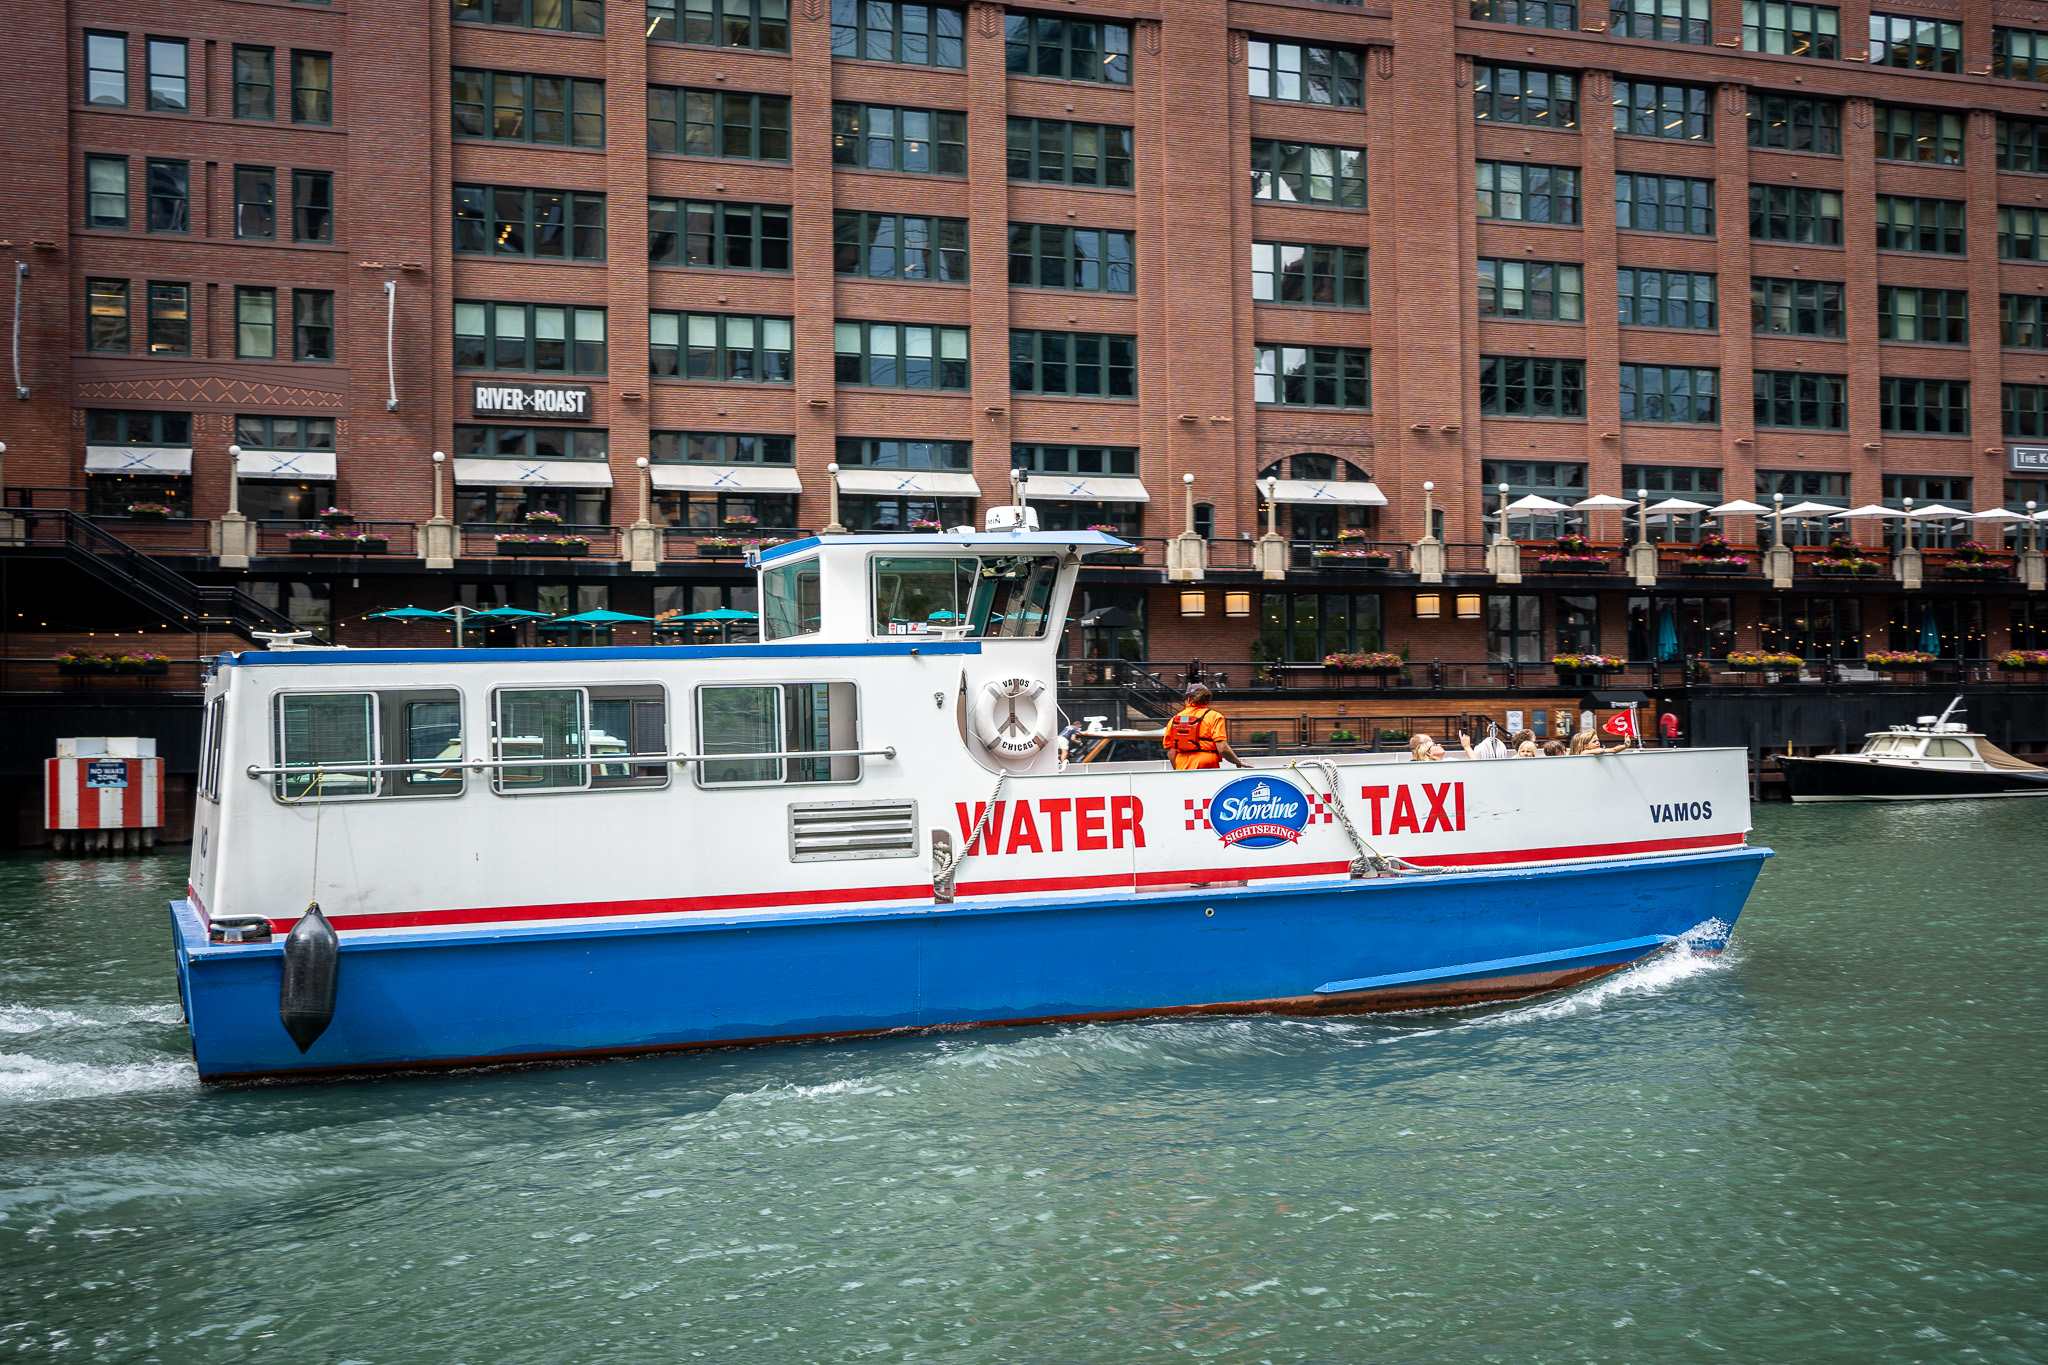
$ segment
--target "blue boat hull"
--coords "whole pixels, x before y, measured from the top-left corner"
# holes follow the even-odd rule
[[[867,1034],[944,1026],[1115,1019],[1204,1012],[1333,1014],[1468,1004],[1564,987],[1617,969],[1682,939],[1704,951],[1724,946],[1769,849],[1741,849],[1598,864],[1263,888],[1233,887],[1150,895],[1036,897],[911,911],[865,908],[757,916],[701,915],[644,923],[342,936],[337,1008],[330,1028],[301,1056],[278,1019],[282,944],[209,944],[201,916],[189,902],[173,902],[180,986],[201,1077],[213,1080],[519,1061]]]

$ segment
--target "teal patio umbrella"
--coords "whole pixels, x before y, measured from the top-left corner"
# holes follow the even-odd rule
[[[555,625],[571,624],[608,625],[629,622],[650,622],[654,618],[602,609],[598,609],[574,615],[558,617],[548,624]]]
[[[435,611],[409,606],[370,614],[370,619],[390,619],[413,620],[424,619],[449,620],[447,611]]]
[[[757,613],[729,608],[719,608],[671,618],[660,624],[672,626],[685,622],[720,626],[722,639],[728,639],[731,626],[737,622],[758,620]]]
[[[1932,604],[1923,604],[1923,610],[1920,637],[1920,647],[1922,651],[1938,656],[1941,652],[1941,641]]]
[[[1676,661],[1679,657],[1679,642],[1675,622],[1675,616],[1671,603],[1660,603],[1657,632],[1656,657],[1660,662]]]
[[[467,620],[502,620],[515,623],[519,620],[533,618],[547,618],[549,613],[507,606],[483,610],[472,610],[467,613]]]

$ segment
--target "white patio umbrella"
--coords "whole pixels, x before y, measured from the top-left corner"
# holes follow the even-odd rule
[[[1828,516],[1840,513],[1842,509],[1829,505],[1809,501],[1795,504],[1779,509],[1783,515],[1804,518],[1818,516]]]
[[[1587,512],[1631,509],[1636,505],[1634,500],[1603,493],[1584,498],[1574,505],[1574,511]]]
[[[1974,521],[1993,522],[2023,522],[2028,520],[2028,514],[2013,512],[2003,508],[1996,508],[1964,514],[1961,519]]]
[[[1774,509],[1746,500],[1738,499],[1708,509],[1710,514],[1718,516],[1733,515],[1767,515]]]
[[[1859,508],[1833,511],[1832,519],[1845,521],[1858,520],[1880,520],[1906,519],[1906,513],[1900,510],[1888,508],[1873,503]]]
[[[1905,510],[1908,518],[1916,523],[1922,520],[1953,520],[1969,515],[1965,510],[1950,507],[1938,503],[1920,507],[1910,507]],[[1909,532],[1909,542],[1918,549],[1917,525]]]
[[[1567,505],[1532,493],[1506,505],[1502,510],[1502,534],[1506,536],[1509,515],[1515,513],[1531,514],[1541,512],[1568,512],[1572,509]]]

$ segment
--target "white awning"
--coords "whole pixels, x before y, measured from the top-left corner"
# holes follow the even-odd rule
[[[1145,503],[1151,501],[1142,480],[1131,478],[1076,476],[1059,474],[1050,475],[1033,473],[1025,485],[1029,500],[1080,500],[1129,503]]]
[[[753,494],[799,494],[802,490],[797,473],[793,468],[782,466],[683,464],[652,464],[648,469],[654,489]]]
[[[278,450],[254,450],[243,448],[236,461],[236,474],[240,479],[255,480],[331,482],[337,478],[337,455],[332,451]]]
[[[601,462],[577,461],[544,461],[459,457],[454,460],[454,481],[457,486],[506,486],[519,485],[557,487],[610,488],[613,482],[609,465]]]
[[[1366,481],[1319,481],[1282,479],[1275,481],[1274,501],[1281,504],[1320,504],[1375,507],[1387,505],[1387,499],[1374,483]]]
[[[842,469],[838,476],[840,490],[846,494],[889,496],[938,496],[979,498],[981,491],[972,474],[919,470],[864,469]]]
[[[89,473],[106,474],[137,474],[141,473],[183,475],[191,475],[193,452],[191,448],[165,448],[88,445],[86,452],[85,470]]]

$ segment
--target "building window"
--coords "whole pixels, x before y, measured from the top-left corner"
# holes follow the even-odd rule
[[[1965,253],[1964,204],[1960,201],[1880,195],[1877,199],[1877,248],[1881,250],[1960,255]]]
[[[111,410],[90,410],[87,414],[87,443],[91,445],[116,445],[177,448],[190,447],[192,443],[190,414],[181,413]]]
[[[88,279],[87,284],[87,349],[91,351],[127,353],[130,345],[129,285],[127,280],[107,279]]]
[[[1749,145],[1760,148],[1805,151],[1839,155],[1841,150],[1839,101],[1751,92],[1749,96],[1747,122]]]
[[[1759,427],[1832,430],[1846,429],[1846,375],[1760,370],[1754,372],[1754,424]]]
[[[181,160],[151,160],[146,162],[148,232],[170,234],[182,234],[189,231],[189,163]]]
[[[922,174],[965,175],[967,171],[966,120],[965,113],[846,103],[833,104],[833,164],[858,168]]]
[[[1544,661],[1541,597],[1535,594],[1489,594],[1485,597],[1487,656],[1490,662],[1535,664]]]
[[[1621,484],[1624,495],[1646,494],[1650,501],[1660,501],[1669,495],[1714,503],[1721,501],[1722,470],[1710,468],[1637,465],[1623,467]],[[1656,513],[1647,526],[1648,539],[1658,542],[1693,543],[1697,541],[1701,528],[1702,513]]]
[[[151,355],[185,355],[190,353],[190,308],[189,285],[181,283],[151,282],[148,287],[148,348]]]
[[[1570,504],[1586,496],[1586,466],[1582,464],[1539,461],[1485,461],[1481,464],[1482,518],[1497,521],[1504,505],[1531,494]],[[1511,513],[1504,531],[1513,539],[1552,539],[1569,531],[1585,533],[1587,513],[1579,512],[1556,513]],[[1508,484],[1504,497],[1498,485]]]
[[[1257,200],[1362,209],[1366,207],[1365,150],[1260,139],[1251,142],[1252,195]]]
[[[335,422],[333,418],[281,417],[254,415],[238,415],[235,419],[235,442],[246,449],[269,450],[305,449],[310,450],[332,450],[335,444]]]
[[[1785,186],[1751,184],[1750,189],[1750,237],[1759,240],[1838,246],[1842,244],[1842,219],[1841,196],[1838,192]]]
[[[1133,188],[1133,135],[1131,127],[1012,117],[1007,121],[1007,174],[1011,180],[1123,189]],[[964,170],[964,150],[960,162]]]
[[[86,161],[86,225],[94,229],[126,231],[129,227],[128,161],[124,156],[87,156]]]
[[[841,438],[835,444],[835,459],[842,465],[874,468],[953,471],[971,471],[973,467],[972,442],[900,439]]]
[[[1557,224],[1577,224],[1580,220],[1579,171],[1575,168],[1488,161],[1477,162],[1477,214],[1482,218]]]
[[[1619,320],[1621,325],[1712,330],[1718,327],[1716,276],[1706,273],[1623,268],[1618,271]]]
[[[1880,378],[1880,410],[1882,431],[1906,433],[1965,435],[1969,432],[1969,384],[1965,381]]]
[[[654,312],[649,315],[650,373],[657,377],[724,382],[761,383],[793,383],[793,323],[791,318],[709,313]]]
[[[1884,506],[1902,511],[1909,497],[1917,507],[1943,503],[1966,508],[1972,503],[1972,482],[1971,478],[1937,477],[1888,474],[1882,480]],[[1914,544],[1930,548],[1947,548],[1972,537],[1968,530],[1958,531],[1951,522],[1895,523],[1884,526],[1886,542],[1895,550]],[[1910,642],[1898,647],[1918,648]]]
[[[2048,214],[2038,209],[2000,206],[1997,211],[1998,255],[2003,259],[2040,261],[2048,260]]]
[[[84,35],[85,47],[85,102],[104,107],[126,107],[128,103],[126,34],[106,32],[88,32]]]
[[[1993,32],[1991,75],[1998,78],[2029,81],[2048,81],[2048,33],[1995,26]]]
[[[1367,252],[1365,248],[1261,242],[1252,243],[1252,290],[1254,301],[1333,307],[1364,308],[1369,306]]]
[[[1321,592],[1268,593],[1260,594],[1260,658],[1274,662],[1319,663],[1331,653],[1376,652],[1383,648],[1382,597],[1379,593]]]
[[[1350,48],[1252,40],[1246,45],[1250,97],[1349,107],[1362,106],[1363,78],[1363,53]]]
[[[601,375],[607,372],[607,310],[599,308],[457,300],[454,306],[454,365],[458,368],[517,372]]]
[[[966,220],[879,213],[839,212],[834,214],[834,273],[877,278],[963,282],[967,279],[968,245]]]
[[[1371,379],[1370,352],[1364,349],[1327,346],[1287,346],[1262,344],[1255,346],[1254,386],[1256,403],[1265,405],[1345,408],[1367,410],[1371,408]]]
[[[1013,392],[1133,399],[1137,397],[1136,338],[1132,336],[1013,329],[1010,334],[1010,373]]]
[[[841,500],[841,521],[851,531],[903,531],[920,522],[937,522],[944,526],[972,525],[972,502],[964,498],[847,496]]]
[[[275,359],[276,289],[267,287],[237,287],[235,293],[236,319],[236,356],[243,359]]]
[[[689,0],[647,0],[647,39],[781,52],[789,51],[788,0]]]
[[[2044,315],[2048,315],[2048,302],[2039,296],[2005,294],[2000,297],[2000,337],[2002,346],[2026,349],[2048,349],[2048,331],[2043,328]]]
[[[1494,416],[1550,418],[1584,418],[1584,361],[1573,359],[1489,356],[1481,358],[1480,393],[1481,413]]]
[[[333,238],[333,198],[331,173],[322,171],[294,171],[292,179],[293,189],[293,240],[303,242],[331,242]]]
[[[1571,0],[1472,0],[1470,14],[1472,20],[1569,31],[1578,29],[1577,5]]]
[[[1020,223],[1009,224],[1009,283],[1020,287],[1080,290],[1129,294],[1134,292],[1134,238],[1131,232]]]
[[[1757,501],[1765,505],[1779,505],[1776,500],[1782,496],[1783,505],[1794,505],[1803,501],[1814,501],[1844,509],[1848,508],[1848,474],[1759,470],[1755,480]],[[1840,523],[1814,521],[1808,517],[1783,522],[1783,537],[1788,545],[1826,546],[1839,531]],[[1760,535],[1768,529],[1760,522]]]
[[[652,432],[649,438],[651,460],[666,463],[793,465],[793,437],[719,432]]]
[[[2001,388],[2001,432],[2005,437],[2023,437],[2037,439],[2048,435],[2048,385],[2018,384],[2003,384]]]
[[[1555,636],[1557,652],[1564,654],[1594,654],[1600,652],[1599,597],[1561,594],[1555,598],[1556,612]]]
[[[457,185],[453,187],[455,251],[551,259],[602,260],[605,256],[605,195],[497,186]]]
[[[1718,369],[1625,364],[1619,367],[1621,421],[1678,424],[1716,424],[1720,421],[1718,406]]]
[[[649,257],[651,263],[724,270],[790,271],[791,267],[791,212],[788,206],[666,199],[649,199]]]
[[[564,77],[457,68],[451,72],[452,131],[455,136],[596,148],[605,146],[604,82]]]
[[[1580,265],[1504,258],[1482,258],[1478,260],[1478,312],[1481,316],[1574,322],[1583,322],[1583,273]]]
[[[1781,0],[1743,0],[1743,45],[1745,50],[1834,61],[1839,55],[1839,8],[1801,3],[1785,3]]]
[[[969,331],[965,328],[841,321],[834,324],[835,383],[870,387],[963,390],[968,388]]]
[[[1961,25],[1955,22],[1872,12],[1869,17],[1870,64],[1960,74]]]
[[[1889,598],[1888,643],[1893,650],[1925,650],[1946,660],[1979,661],[1986,656],[1983,598],[1957,598],[1929,599],[1915,596]],[[1937,533],[1922,530],[1922,544],[1932,544]]]
[[[457,21],[601,34],[603,30],[603,0],[451,0],[453,19]]]
[[[149,37],[146,41],[147,59],[147,108],[152,111],[179,113],[189,113],[188,51],[185,41]]]
[[[1632,596],[1627,599],[1629,659],[1639,662],[1677,663],[1683,660],[1724,659],[1735,643],[1733,599],[1729,597],[1662,597]]]
[[[1790,653],[1814,662],[1862,660],[1866,651],[1862,630],[1862,600],[1854,597],[1772,596],[1763,597],[1759,602],[1758,642],[1765,651]],[[1795,541],[1792,526],[1786,526],[1787,543],[1821,545],[1829,544],[1824,532],[1816,535],[1802,527],[1802,536]]]
[[[1710,180],[1670,176],[1619,173],[1615,176],[1617,225],[1623,230],[1712,236],[1715,231],[1714,181]]]
[[[294,51],[292,55],[293,123],[328,124],[332,123],[332,60],[330,54],[319,52]]]
[[[334,346],[334,297],[331,291],[293,290],[294,360],[301,362],[331,362],[335,359]]]
[[[1472,82],[1476,119],[1482,121],[1556,128],[1578,127],[1577,78],[1570,74],[1477,63],[1473,69]]]
[[[1006,14],[1004,20],[1006,69],[1009,74],[1125,85],[1130,84],[1130,27],[1124,24],[1046,15]]]
[[[1134,478],[1139,475],[1139,453],[1136,448],[1018,444],[1011,447],[1011,467],[1051,475],[1074,475]]]
[[[272,239],[275,235],[275,173],[272,168],[240,166],[234,170],[234,233],[237,238],[254,239]]]
[[[964,11],[956,8],[893,0],[831,0],[831,54],[837,58],[956,68],[963,67]]]
[[[1712,93],[1707,87],[1664,84],[1648,81],[1617,80],[1614,84],[1613,111],[1614,129],[1619,134],[1680,140],[1712,141],[1713,137]]]
[[[1910,288],[1885,286],[1879,288],[1879,335],[1882,340],[1968,345],[1968,291]]]
[[[1844,337],[1843,284],[1839,282],[1782,278],[1752,277],[1752,329],[1756,333],[1837,338]]]
[[[1958,166],[1964,164],[1962,132],[1963,116],[1958,113],[1944,113],[1893,106],[1876,106],[1874,127],[1877,158]]]
[[[2041,173],[2048,170],[2048,123],[2023,119],[1999,117],[1996,123],[1996,163],[1999,169],[2018,172]]]
[[[234,116],[239,119],[272,121],[275,116],[275,91],[274,50],[270,48],[236,45],[233,51]]]
[[[1613,0],[1610,10],[1609,32],[1612,36],[1678,43],[1705,44],[1710,41],[1710,0]]]
[[[459,523],[510,524],[520,522],[529,511],[552,511],[572,526],[601,527],[608,525],[609,492],[601,489],[482,485],[458,487],[455,502],[455,520]],[[598,463],[609,458],[608,432],[601,429],[550,427],[512,427],[456,425],[451,453],[461,456],[526,462],[571,460]],[[509,467],[506,485],[513,484]]]
[[[648,150],[716,158],[789,161],[790,124],[789,99],[783,96],[649,86],[647,94]]]

